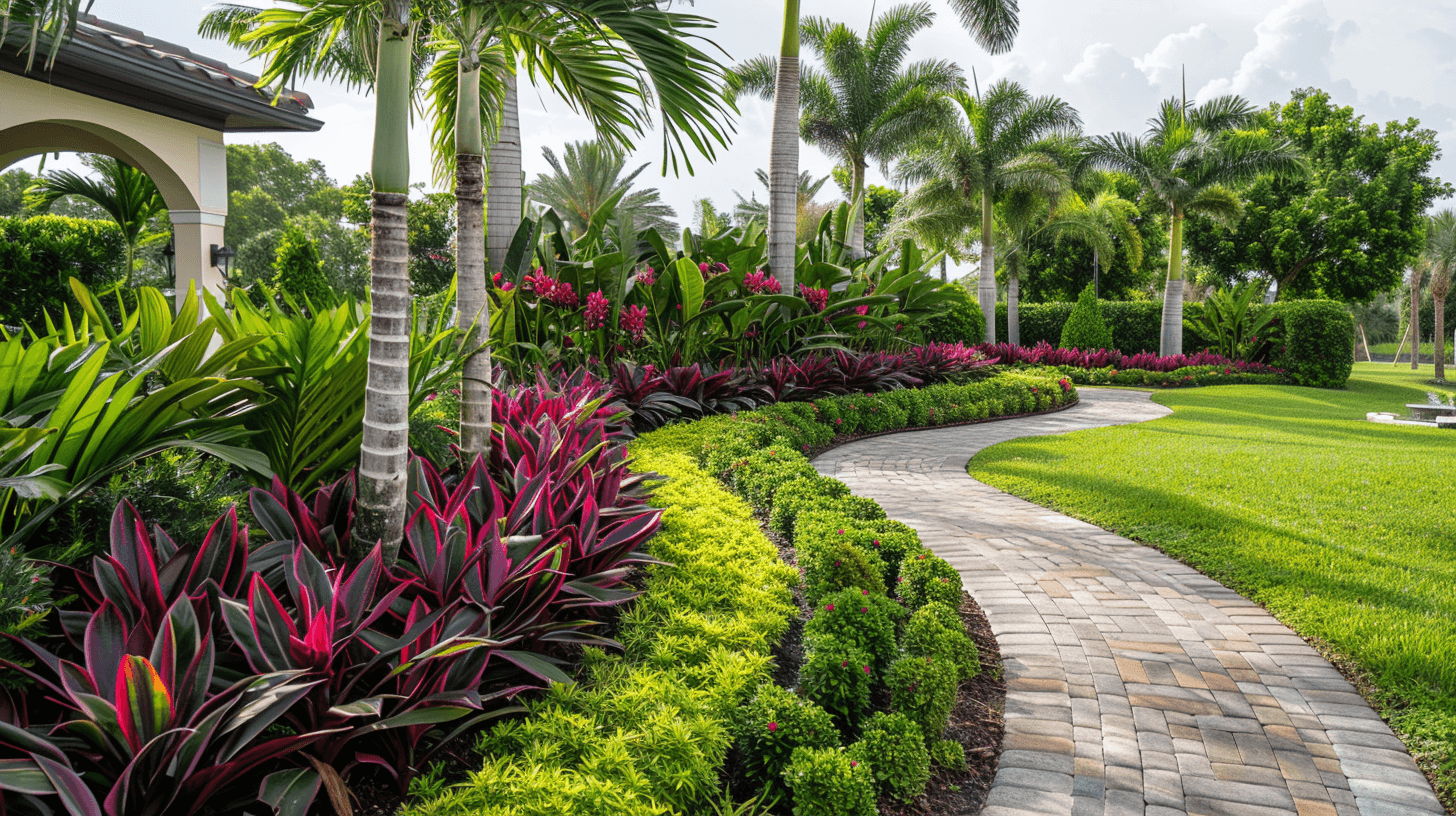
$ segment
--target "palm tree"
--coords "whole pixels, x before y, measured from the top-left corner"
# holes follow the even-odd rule
[[[1070,181],[1059,157],[1066,152],[1065,140],[1058,138],[1080,126],[1080,117],[1070,105],[1054,96],[1032,97],[1021,85],[1003,79],[981,96],[973,96],[961,90],[952,96],[963,117],[959,124],[923,141],[899,166],[899,176],[918,185],[901,204],[905,219],[936,223],[942,232],[980,223],[980,272],[977,295],[985,320],[987,342],[996,342],[996,304],[994,215],[996,203],[1010,190],[1020,188],[1049,195],[1066,191]]]
[[[1456,211],[1446,209],[1429,218],[1427,226],[1427,239],[1425,253],[1430,269],[1429,288],[1433,297],[1434,315],[1434,380],[1445,381],[1445,344],[1444,305],[1453,285],[1453,275],[1456,271]]]
[[[1096,164],[1134,176],[1150,194],[1169,208],[1171,215],[1168,279],[1165,289],[1160,353],[1166,356],[1182,353],[1183,270],[1182,231],[1186,214],[1201,214],[1230,224],[1242,217],[1242,204],[1230,187],[1269,173],[1281,174],[1305,172],[1308,165],[1293,145],[1264,133],[1242,130],[1256,111],[1244,99],[1230,94],[1193,107],[1175,98],[1164,102],[1158,115],[1149,121],[1149,130],[1139,138],[1122,132],[1095,140],[1093,152]]]
[[[758,201],[755,196],[749,199],[745,199],[735,191],[738,202],[734,208],[734,220],[741,225],[759,223],[767,226],[769,217],[769,207],[767,203]],[[812,202],[832,176],[825,176],[815,180],[808,171],[798,174],[796,212],[802,212],[805,207]],[[765,189],[769,189],[769,174],[761,168],[755,171],[756,177]]]
[[[1011,191],[997,207],[997,245],[1003,249],[1000,259],[1006,272],[1007,287],[1008,331],[1007,342],[1019,346],[1019,287],[1026,257],[1033,242],[1040,238],[1071,239],[1087,244],[1096,252],[1111,258],[1116,251],[1115,238],[1120,239],[1133,265],[1140,264],[1142,259],[1142,241],[1133,220],[1139,214],[1135,205],[1112,192],[1100,192],[1089,202],[1073,192],[1059,200],[1027,188],[1018,188]]]
[[[774,107],[770,159],[769,247],[770,269],[785,291],[793,291],[796,249],[797,213],[794,196],[799,167],[798,119],[800,111],[800,0],[785,0],[784,27],[774,86]],[[1009,50],[1019,27],[1018,0],[947,0],[978,44],[994,55]]]
[[[633,183],[649,165],[645,163],[624,177],[625,156],[609,145],[601,142],[573,142],[567,144],[561,159],[548,147],[541,150],[552,172],[538,175],[527,190],[530,199],[555,210],[573,235],[581,235],[587,230],[594,214],[607,202],[618,196],[617,213],[631,215],[635,229],[655,228],[661,234],[670,238],[677,230],[674,210],[662,202],[657,188],[633,190]]]
[[[801,119],[799,128],[803,139],[835,157],[851,172],[851,201],[862,202],[865,186],[865,173],[872,158],[884,166],[916,139],[946,123],[953,113],[943,96],[965,86],[960,68],[944,60],[929,60],[903,65],[912,37],[932,24],[935,16],[926,2],[891,8],[872,23],[864,39],[844,25],[816,17],[802,21],[801,36],[824,64],[824,69],[800,68]],[[752,59],[734,72],[734,90],[754,92],[767,99],[776,94],[777,60],[768,56]],[[864,218],[857,211],[850,245],[856,256],[864,254]]]
[[[134,267],[136,249],[151,219],[167,209],[161,195],[147,174],[117,159],[107,156],[88,156],[84,160],[87,165],[100,173],[100,179],[84,176],[69,170],[53,172],[44,175],[26,191],[26,205],[35,210],[48,210],[63,197],[75,196],[89,200],[105,211],[121,230],[126,247],[124,285],[130,285]]]

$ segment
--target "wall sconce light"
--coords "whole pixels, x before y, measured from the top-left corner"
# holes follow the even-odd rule
[[[212,266],[219,269],[222,273],[224,280],[228,280],[228,268],[231,260],[236,256],[236,252],[231,248],[225,245],[220,246],[213,243],[210,248],[210,261]]]

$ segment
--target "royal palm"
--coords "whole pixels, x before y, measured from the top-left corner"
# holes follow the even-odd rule
[[[769,247],[770,263],[774,276],[789,292],[793,289],[796,247],[797,213],[796,193],[799,174],[800,58],[800,0],[785,0],[783,32],[774,85],[774,107],[770,158]],[[978,44],[993,54],[1002,53],[1011,47],[1019,25],[1017,0],[947,0]]]
[[[851,201],[861,202],[864,192],[866,171],[872,159],[884,165],[900,155],[909,144],[947,122],[953,114],[945,95],[964,86],[960,68],[942,60],[928,60],[904,65],[912,37],[932,24],[935,16],[926,2],[894,7],[875,19],[864,39],[844,25],[816,17],[803,20],[800,37],[818,56],[823,68],[800,67],[801,120],[798,126],[803,139],[837,159],[851,173]],[[735,71],[735,80],[743,89],[771,99],[776,91],[777,60],[760,56]],[[857,256],[864,251],[864,220],[857,214],[849,244]]]
[[[1032,97],[1020,84],[1001,80],[980,97],[963,91],[952,95],[960,114],[955,125],[922,142],[899,166],[899,175],[917,186],[900,205],[907,218],[934,218],[959,222],[969,229],[979,220],[980,260],[978,299],[985,318],[987,342],[996,342],[995,204],[1011,190],[1019,188],[1050,195],[1065,191],[1071,182],[1061,159],[1065,151],[1064,135],[1081,125],[1078,114],[1070,105],[1053,96]]]
[[[1166,355],[1182,354],[1183,271],[1182,238],[1184,220],[1188,214],[1201,214],[1226,223],[1236,222],[1242,215],[1241,201],[1229,187],[1252,180],[1264,174],[1305,173],[1306,162],[1292,145],[1259,132],[1241,130],[1251,119],[1255,109],[1239,96],[1223,96],[1194,107],[1176,99],[1165,101],[1158,115],[1149,121],[1149,130],[1139,138],[1122,132],[1095,140],[1092,154],[1098,165],[1134,176],[1147,192],[1169,209],[1171,220],[1168,270],[1162,318],[1160,353]]]
[[[1456,269],[1456,211],[1446,209],[1430,217],[1427,224],[1427,240],[1422,260],[1428,266],[1430,277],[1429,288],[1433,298],[1434,318],[1434,380],[1445,381],[1445,301],[1451,290]]]

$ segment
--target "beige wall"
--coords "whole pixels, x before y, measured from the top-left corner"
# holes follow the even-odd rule
[[[222,277],[210,264],[210,244],[222,244],[222,226],[227,212],[226,155],[222,132],[53,86],[35,78],[0,72],[0,170],[22,159],[46,152],[73,151],[96,152],[114,156],[144,171],[153,179],[163,196],[176,229],[176,272],[178,292],[185,292],[190,280],[218,292]]]

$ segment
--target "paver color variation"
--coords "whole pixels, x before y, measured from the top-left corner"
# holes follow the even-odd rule
[[[880,503],[890,517],[914,526],[926,546],[955,566],[989,619],[1003,655],[1007,690],[1004,750],[983,816],[1020,816],[1028,814],[1131,816],[1419,816],[1445,812],[1400,740],[1325,658],[1262,608],[1193,569],[1150,548],[996,490],[967,476],[966,463],[978,450],[1009,439],[1157,419],[1169,413],[1145,392],[1081,388],[1081,404],[1060,413],[981,424],[902,433],[853,442],[817,457],[816,468]]]

